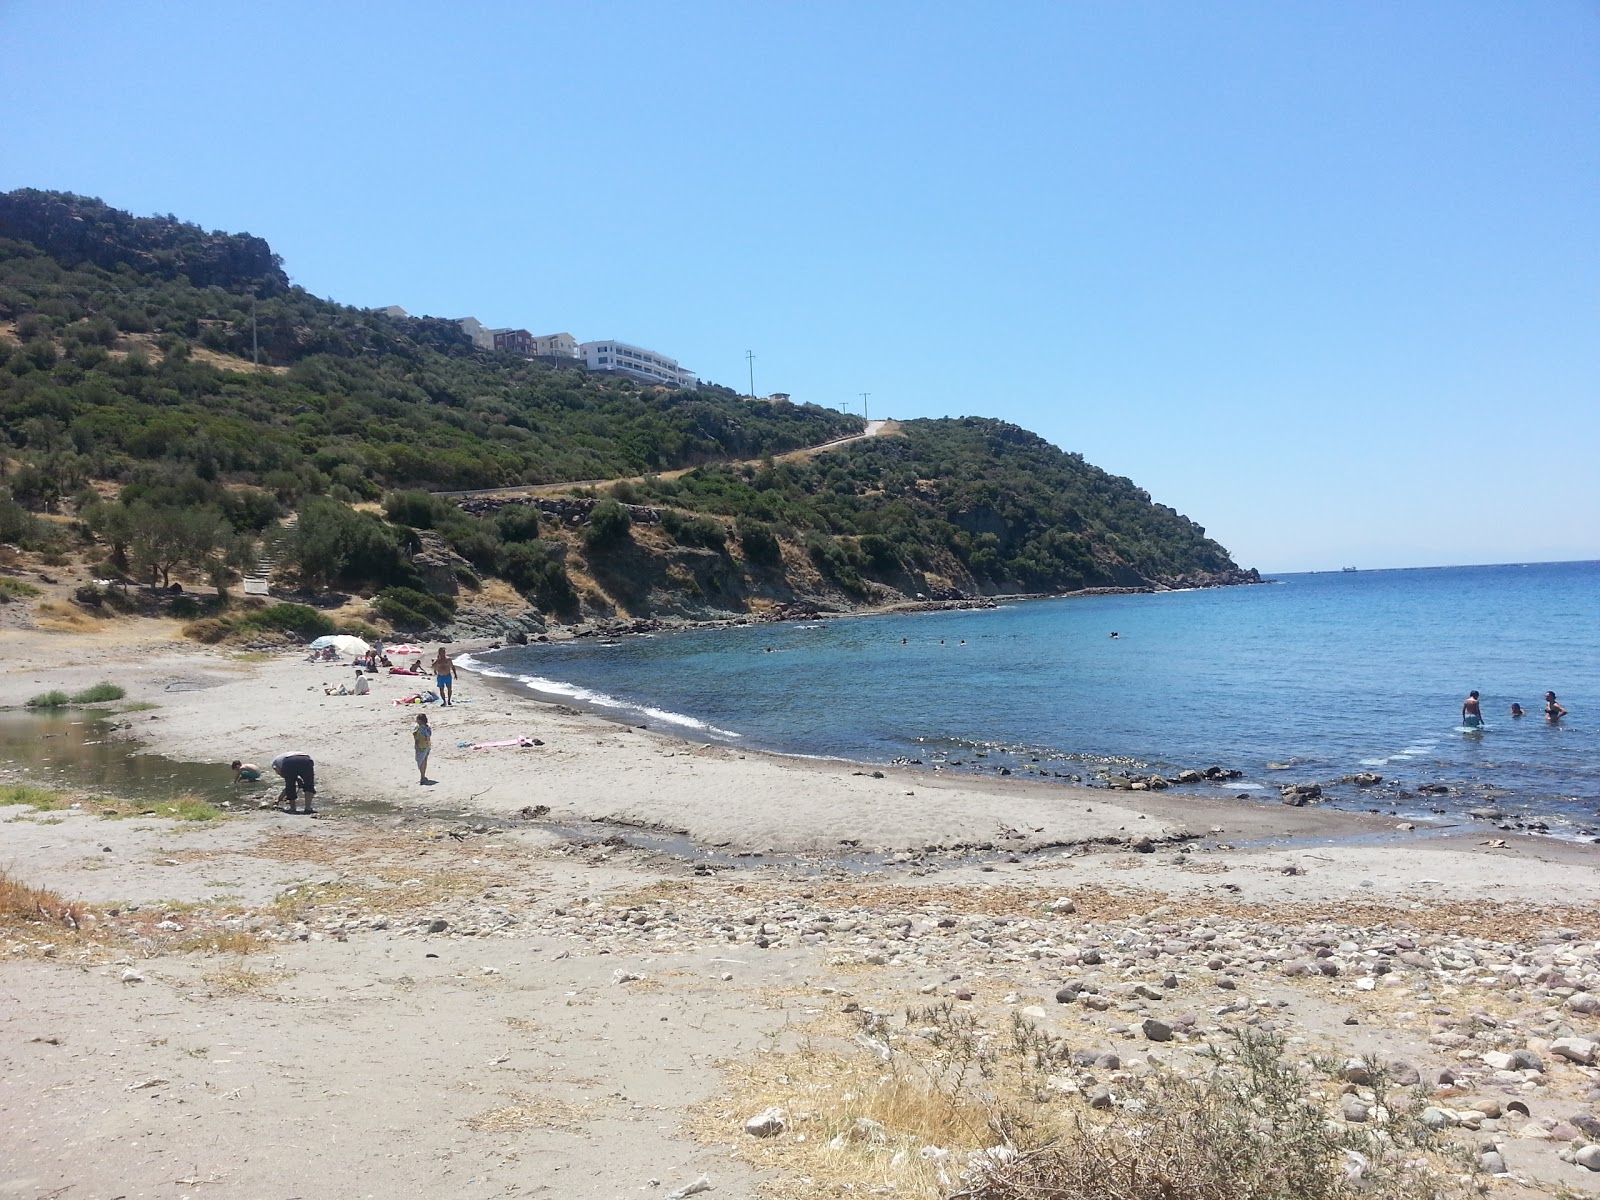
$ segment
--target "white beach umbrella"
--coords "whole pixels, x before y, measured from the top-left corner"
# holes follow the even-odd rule
[[[369,644],[361,638],[350,635],[325,635],[314,640],[310,645],[314,650],[332,646],[341,653],[356,656],[366,654],[370,649]]]

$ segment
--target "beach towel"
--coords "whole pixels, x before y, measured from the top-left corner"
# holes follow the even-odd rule
[[[458,743],[458,748],[468,748],[477,750],[513,747],[526,748],[544,745],[541,739],[530,737],[519,738],[473,744],[465,742]]]

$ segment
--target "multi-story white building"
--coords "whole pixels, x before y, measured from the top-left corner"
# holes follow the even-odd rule
[[[549,335],[535,335],[532,339],[532,354],[536,356],[577,359],[581,357],[576,339],[569,333],[557,333]]]
[[[644,348],[612,340],[584,342],[578,348],[589,370],[620,372],[652,383],[675,387],[693,388],[700,382],[696,373],[680,365],[676,360]]]

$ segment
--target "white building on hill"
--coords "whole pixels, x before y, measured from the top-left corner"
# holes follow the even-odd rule
[[[683,367],[675,360],[651,350],[612,340],[584,342],[578,348],[589,370],[619,372],[652,383],[675,387],[693,388],[699,383],[698,376],[692,371]]]

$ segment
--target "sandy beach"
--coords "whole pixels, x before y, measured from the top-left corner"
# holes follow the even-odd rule
[[[96,908],[93,939],[13,923],[0,934],[6,995],[0,1111],[15,1134],[0,1153],[0,1195],[657,1195],[670,1195],[704,1175],[719,1196],[853,1195],[844,1182],[892,1182],[886,1156],[837,1147],[821,1161],[826,1106],[770,1139],[745,1133],[745,1120],[774,1103],[795,1111],[799,1054],[852,1055],[854,1019],[946,999],[994,1022],[1020,1013],[1081,1045],[1122,1047],[1121,1067],[1063,1066],[1060,1089],[1075,1096],[1160,1064],[1180,1069],[1228,1022],[1267,1012],[1286,1035],[1336,1056],[1381,1054],[1412,1071],[1507,1195],[1599,1189],[1600,1173],[1570,1161],[1587,1143],[1600,1069],[1550,1047],[1600,1036],[1600,884],[1594,847],[1473,831],[1397,830],[1395,820],[1232,798],[1082,789],[765,755],[691,743],[530,698],[466,673],[452,708],[433,706],[435,787],[418,786],[408,733],[418,709],[393,704],[425,681],[380,675],[370,696],[324,696],[352,670],[188,645],[152,622],[109,637],[6,633],[0,705],[110,679],[146,708],[126,713],[120,735],[176,760],[216,765],[301,750],[317,759],[319,819],[258,808],[273,788],[242,788],[234,816],[206,823],[0,808],[0,868]],[[517,738],[543,744],[474,751],[470,745]]]

